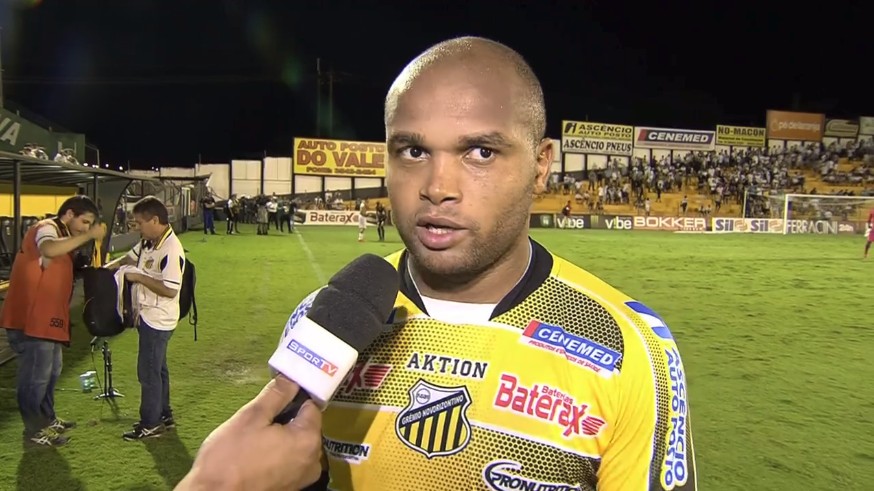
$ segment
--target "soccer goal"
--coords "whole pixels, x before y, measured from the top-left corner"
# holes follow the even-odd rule
[[[773,194],[766,197],[767,202],[765,206],[770,218],[784,218],[783,234],[803,233],[827,234],[848,233],[864,233],[869,210],[874,209],[874,196],[848,196],[826,195],[794,194]]]

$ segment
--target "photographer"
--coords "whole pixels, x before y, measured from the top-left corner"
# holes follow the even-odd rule
[[[72,297],[74,276],[74,251],[92,240],[103,238],[107,234],[104,224],[95,224],[99,210],[88,196],[73,196],[61,205],[57,217],[40,221],[26,232],[12,268],[9,289],[0,311],[0,327],[5,328],[10,346],[18,354],[17,401],[25,427],[24,436],[28,443],[46,446],[64,445],[68,439],[61,433],[76,426],[74,422],[62,420],[55,415],[53,392],[62,368],[62,345],[70,346],[70,302]]]
[[[133,216],[143,239],[123,258],[107,265],[112,270],[122,265],[135,265],[141,272],[125,272],[125,279],[134,284],[131,297],[134,312],[138,312],[135,322],[139,335],[138,360],[137,373],[141,388],[140,420],[131,431],[123,434],[123,438],[130,441],[158,436],[166,430],[175,426],[169,399],[169,375],[166,356],[168,343],[176,327],[179,316],[179,293],[182,282],[185,259],[184,249],[170,225],[167,208],[159,199],[147,195],[133,206]]]

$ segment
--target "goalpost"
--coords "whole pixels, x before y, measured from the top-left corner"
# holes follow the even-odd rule
[[[784,218],[783,234],[798,233],[819,233],[826,234],[849,233],[864,233],[869,211],[874,210],[874,196],[849,196],[800,194],[789,193],[785,194],[772,194],[764,198],[760,212],[766,211],[769,218]]]

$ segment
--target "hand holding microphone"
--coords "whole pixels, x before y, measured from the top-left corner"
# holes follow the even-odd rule
[[[269,362],[272,369],[280,373],[249,403],[206,438],[189,473],[177,487],[175,491],[242,489],[300,489],[317,481],[321,472],[321,414],[357,360],[359,353],[371,344],[384,331],[399,290],[399,274],[386,260],[373,254],[365,254],[338,272],[316,296],[309,311],[283,338]]]
[[[281,375],[269,382],[256,398],[244,406],[208,436],[199,450],[191,470],[174,490],[179,491],[208,490],[212,491],[233,490],[298,490],[315,482],[320,477],[322,466],[320,462],[322,446],[321,431],[322,414],[312,401],[303,405],[293,421],[284,425],[274,424],[272,419],[298,394],[299,386]]]

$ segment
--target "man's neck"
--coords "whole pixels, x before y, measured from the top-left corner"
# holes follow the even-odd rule
[[[426,272],[420,272],[413,260],[408,263],[410,274],[418,290],[420,295],[441,300],[453,301],[467,303],[498,303],[515,287],[524,275],[529,265],[533,252],[526,233],[525,240],[518,243],[505,255],[483,272],[456,279],[451,279],[430,275]]]

